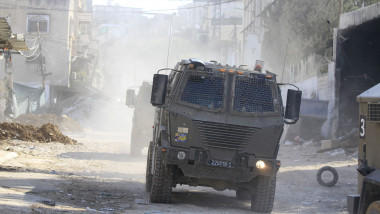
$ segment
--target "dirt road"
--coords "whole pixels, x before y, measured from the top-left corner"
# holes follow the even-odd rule
[[[177,186],[173,191],[173,204],[152,204],[148,201],[149,196],[144,190],[146,157],[129,157],[129,135],[117,133],[87,132],[78,134],[72,133],[68,135],[78,141],[78,145],[64,145],[60,143],[43,143],[16,141],[3,141],[0,145],[0,150],[12,151],[18,153],[17,157],[0,164],[0,213],[250,213],[250,201],[242,202],[236,200],[234,191],[225,191],[219,192],[210,188],[198,187]],[[273,213],[346,213],[346,195],[356,193],[357,183],[356,167],[357,161],[351,156],[338,151],[321,154],[314,153],[319,148],[311,144],[302,146],[288,145],[282,145],[278,154],[282,164],[278,177],[276,196]],[[333,187],[321,187],[316,180],[316,175],[318,168],[327,165],[335,167],[339,174],[338,183]]]

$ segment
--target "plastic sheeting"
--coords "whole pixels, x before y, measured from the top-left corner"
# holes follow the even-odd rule
[[[39,110],[46,105],[45,91],[41,88],[35,88],[20,84],[16,83],[13,83],[14,91],[16,96],[17,104],[17,110],[15,113],[15,117],[16,117],[22,114],[35,112]]]

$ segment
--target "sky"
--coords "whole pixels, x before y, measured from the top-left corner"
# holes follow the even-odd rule
[[[185,5],[192,2],[193,1],[185,0],[113,0],[113,5],[118,5],[122,6],[129,7],[143,8],[144,11],[159,10],[171,9],[175,9],[179,7],[180,6]],[[93,0],[93,5],[107,5],[108,1],[110,0]],[[162,11],[162,13],[172,13],[176,11],[171,10],[169,11]]]

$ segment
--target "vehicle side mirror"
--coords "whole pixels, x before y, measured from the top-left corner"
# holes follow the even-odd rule
[[[135,91],[132,89],[128,89],[126,92],[126,105],[130,107],[133,107],[134,106],[135,98]]]
[[[287,97],[285,114],[284,121],[287,124],[295,124],[298,120],[299,118],[301,101],[302,91],[296,90],[288,89]]]
[[[166,95],[166,91],[168,79],[168,75],[160,74],[155,74],[153,78],[152,92],[151,95],[151,104],[154,106],[158,106],[158,107],[162,106],[165,102]]]

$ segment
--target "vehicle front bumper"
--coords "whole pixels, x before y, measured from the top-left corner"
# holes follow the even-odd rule
[[[236,182],[249,182],[258,175],[269,176],[275,175],[278,171],[281,163],[278,160],[265,158],[260,158],[244,153],[237,153],[232,161],[216,160],[225,163],[231,163],[231,165],[227,164],[223,166],[211,166],[212,160],[208,151],[197,148],[191,148],[167,147],[165,148],[161,148],[163,160],[165,164],[176,165],[180,168],[186,177],[213,179],[219,179]],[[265,167],[261,169],[256,167],[256,163],[259,159],[265,162]],[[179,152],[183,152],[186,154],[184,159],[180,159],[177,157]]]

